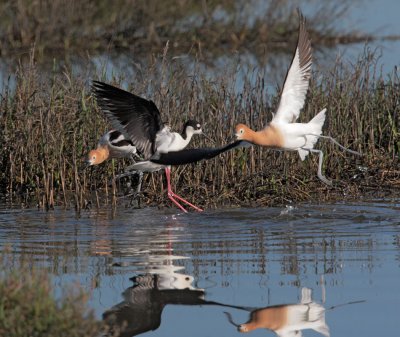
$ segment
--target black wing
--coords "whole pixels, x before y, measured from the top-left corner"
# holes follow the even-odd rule
[[[197,162],[206,159],[211,159],[215,157],[220,154],[235,148],[248,145],[249,143],[242,141],[234,141],[236,142],[227,145],[223,147],[213,148],[184,149],[184,150],[174,152],[162,153],[158,159],[150,159],[150,161],[158,164],[165,165],[182,165]]]
[[[155,140],[157,132],[163,128],[160,113],[154,102],[145,99],[123,90],[99,81],[93,81],[92,90],[100,107],[114,127],[122,132],[127,138],[131,139],[137,149],[145,158],[149,158],[155,151]]]

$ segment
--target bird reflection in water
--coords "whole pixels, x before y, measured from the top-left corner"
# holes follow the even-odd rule
[[[152,274],[144,274],[131,278],[135,285],[125,290],[123,294],[124,301],[114,306],[103,314],[103,318],[105,322],[110,328],[112,333],[119,331],[118,336],[125,337],[137,335],[144,332],[157,329],[161,323],[161,315],[164,308],[167,304],[193,305],[201,303],[205,292],[201,289],[195,289],[190,285],[191,278],[181,274],[182,278],[174,280],[171,284],[172,288],[166,288],[167,280],[163,279],[162,275]],[[188,284],[188,288],[178,288],[183,286]],[[175,289],[173,284],[178,287]]]
[[[122,295],[124,300],[110,309],[103,313],[103,319],[110,330],[108,335],[124,337],[133,336],[152,330],[156,330],[160,326],[162,311],[166,305],[193,305],[200,304],[204,298],[204,290],[193,287],[194,277],[183,273],[184,267],[174,265],[174,261],[179,260],[187,259],[187,257],[174,255],[173,243],[176,239],[173,234],[173,230],[180,227],[178,223],[167,224],[167,231],[158,235],[158,236],[152,240],[162,243],[163,248],[160,251],[160,245],[157,251],[150,251],[150,255],[143,255],[142,260],[139,264],[138,274],[130,279],[134,284],[125,290]]]
[[[325,308],[321,305],[311,300],[311,289],[303,287],[301,302],[296,304],[278,305],[261,308],[251,311],[250,318],[245,324],[235,324],[232,319],[230,314],[226,313],[229,321],[238,328],[239,332],[249,332],[256,329],[268,329],[273,331],[280,337],[302,337],[302,330],[309,329],[315,330],[325,336],[330,337],[329,329],[325,321]]]
[[[187,275],[175,273],[176,278],[171,278],[171,275],[167,276],[162,274],[152,274],[148,273],[131,278],[134,283],[134,285],[123,292],[124,301],[107,310],[103,315],[103,319],[110,330],[109,335],[114,336],[125,337],[134,336],[151,330],[155,330],[160,326],[162,311],[166,305],[209,305],[226,307],[240,310],[251,311],[253,308],[231,305],[213,301],[209,301],[205,299],[205,293],[204,289],[199,289],[192,286],[193,277]]]

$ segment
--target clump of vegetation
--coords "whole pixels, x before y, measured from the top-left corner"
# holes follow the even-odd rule
[[[398,193],[400,177],[399,165],[400,143],[400,78],[397,68],[389,75],[378,73],[373,55],[367,54],[351,66],[338,63],[330,72],[313,75],[305,107],[299,121],[308,121],[325,106],[328,110],[324,133],[335,138],[345,146],[362,153],[363,157],[355,157],[322,140],[317,144],[325,153],[324,170],[327,177],[335,181],[334,187],[325,186],[316,178],[317,156],[310,155],[303,163],[296,152],[277,152],[258,147],[235,150],[211,160],[175,168],[173,178],[177,193],[208,207],[219,205],[278,205],[307,200],[324,201],[373,193],[374,197]],[[54,76],[51,81],[40,79],[33,60],[28,66],[20,68],[17,74],[15,90],[5,89],[0,104],[0,140],[3,145],[0,149],[0,191],[13,201],[22,197],[27,202],[33,200],[40,206],[50,208],[58,204],[79,209],[90,204],[100,206],[106,203],[116,204],[125,193],[123,180],[112,182],[116,173],[121,173],[128,162],[124,160],[116,160],[97,167],[87,167],[83,160],[89,150],[95,146],[99,138],[109,127],[91,95],[88,83],[66,71],[62,76]],[[195,68],[189,77],[186,69],[167,57],[161,58],[142,71],[147,76],[138,76],[140,80],[116,78],[111,83],[123,86],[133,92],[153,99],[170,125],[179,130],[186,119],[195,118],[203,123],[203,129],[215,140],[214,145],[200,136],[195,138],[191,146],[213,146],[227,143],[233,134],[234,126],[241,121],[258,130],[270,119],[278,101],[278,94],[270,95],[266,89],[264,77],[259,73],[253,83],[245,82],[242,90],[238,91],[235,85],[238,80],[236,68],[211,80]],[[162,190],[163,174],[145,174],[141,200],[146,204],[169,204]]]
[[[49,275],[43,271],[29,268],[26,264],[18,268],[2,268],[0,275],[0,336],[15,337],[39,336],[44,337],[64,336],[73,337],[94,337],[100,335],[101,325],[94,317],[92,312],[87,307],[87,297],[82,291],[78,292],[70,290],[63,295],[59,300],[55,299]]]
[[[156,0],[80,1],[20,1],[0,3],[0,48],[2,56],[12,58],[16,50],[26,51],[34,45],[29,60],[21,60],[15,74],[2,90],[0,106],[0,193],[10,201],[49,209],[57,205],[79,209],[93,205],[116,204],[126,199],[126,181],[112,179],[128,164],[128,160],[117,160],[89,169],[84,161],[88,152],[109,127],[90,92],[90,79],[105,79],[106,70],[90,75],[92,68],[81,66],[81,75],[68,63],[60,72],[55,58],[52,71],[43,75],[38,70],[39,61],[58,51],[86,52],[116,50],[143,51],[147,53],[143,64],[135,64],[131,74],[120,75],[107,81],[154,100],[171,126],[180,131],[183,122],[189,118],[201,121],[204,129],[214,139],[215,145],[198,136],[191,146],[213,146],[227,143],[232,136],[235,124],[243,122],[256,129],[263,127],[277,106],[278,94],[267,90],[264,72],[247,65],[243,66],[232,50],[247,50],[253,55],[266,55],[266,51],[289,48],[292,54],[298,29],[297,2],[276,0],[266,4],[257,0],[247,2],[222,0],[210,1],[182,0],[160,1]],[[394,193],[399,181],[399,74],[397,69],[387,76],[377,72],[374,55],[367,54],[351,67],[338,62],[330,72],[314,74],[300,121],[308,121],[324,107],[328,108],[324,132],[348,147],[363,153],[363,157],[356,158],[321,140],[318,145],[326,154],[324,168],[326,177],[337,180],[333,189],[324,185],[315,177],[317,158],[311,155],[302,163],[296,152],[280,153],[258,147],[236,150],[208,161],[173,169],[173,179],[177,192],[201,205],[273,205],[305,200],[328,200],[373,192]],[[313,44],[341,42],[342,36],[329,25],[351,5],[350,0],[342,0],[338,3],[322,2],[312,15],[307,15]],[[146,204],[162,205],[166,200],[162,190],[163,174],[145,174],[141,199]],[[219,53],[239,61],[237,65],[210,78],[203,69],[206,52],[214,58]],[[169,51],[160,56],[153,53],[162,49],[169,44]],[[252,75],[243,80],[238,73],[244,69]],[[178,57],[182,53],[190,55],[187,59]]]
[[[268,2],[256,0],[248,1],[216,0],[209,1],[187,0],[117,0],[112,2],[104,0],[73,0],[69,1],[57,0],[21,0],[1,2],[0,7],[0,55],[14,55],[16,50],[25,51],[35,45],[39,55],[44,56],[49,53],[77,51],[103,52],[114,48],[139,51],[159,50],[169,40],[174,51],[182,53],[194,48],[201,54],[205,53],[214,55],[231,50],[243,49],[264,55],[266,50],[277,49],[287,49],[296,38],[293,33],[297,31],[296,8],[300,6],[306,7],[311,0],[303,0],[301,4],[296,1],[277,0]],[[311,34],[314,42],[320,44],[336,44],[342,42],[366,41],[366,37],[352,32],[338,32],[333,29],[335,20],[342,17],[354,1],[344,0],[332,2],[311,3],[315,14],[309,17]]]

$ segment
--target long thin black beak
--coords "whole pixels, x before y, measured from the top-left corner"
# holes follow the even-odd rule
[[[240,324],[235,323],[232,318],[232,316],[229,312],[225,312],[224,310],[224,313],[226,316],[229,322],[230,323],[234,326],[239,329],[240,325]]]

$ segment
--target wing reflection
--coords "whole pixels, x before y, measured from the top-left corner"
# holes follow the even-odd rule
[[[290,337],[294,336],[298,337],[302,337],[302,330],[308,329],[312,329],[320,333],[325,336],[330,337],[329,329],[325,321],[325,309],[322,305],[312,301],[311,294],[311,289],[306,288],[302,288],[302,295],[301,302],[296,304],[280,305],[273,306],[257,309],[251,312],[249,321],[243,324],[237,325],[239,332],[249,332],[253,330],[262,328],[272,330],[280,337]]]
[[[192,286],[193,277],[186,275],[176,273],[173,280],[170,275],[154,274],[148,273],[131,278],[135,285],[125,290],[123,294],[125,300],[103,313],[103,319],[110,330],[110,335],[113,336],[125,337],[134,336],[148,331],[157,329],[161,323],[161,315],[164,308],[167,304],[174,305],[209,305],[227,307],[242,310],[250,311],[254,308],[250,308],[205,300],[205,293],[203,289],[197,289]]]
[[[132,278],[134,285],[126,290],[123,294],[124,301],[118,304],[103,314],[103,318],[106,323],[111,329],[111,333],[119,331],[118,336],[133,336],[151,330],[157,329],[161,323],[161,317],[162,311],[167,304],[175,304],[188,305],[201,304],[205,292],[201,289],[195,289],[189,284],[192,280],[184,275],[178,276],[175,280],[171,282],[171,278],[165,279],[163,275],[153,274],[144,274]],[[187,285],[187,288],[179,288]],[[167,287],[172,286],[172,289]],[[178,286],[178,288],[173,287]]]

